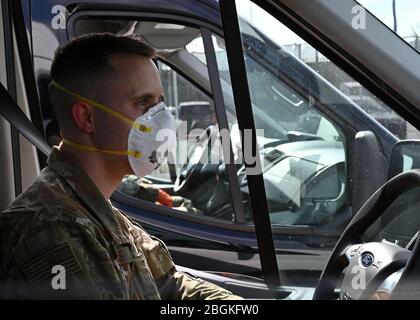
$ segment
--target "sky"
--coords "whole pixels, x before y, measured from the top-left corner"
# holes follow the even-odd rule
[[[280,24],[276,19],[254,4],[247,0],[237,0],[237,9],[240,16],[251,22],[271,38],[280,44],[285,45],[304,42],[292,32]],[[420,0],[396,0],[397,19],[398,27],[397,33],[402,37],[413,36],[413,27],[420,37]],[[357,0],[362,5],[393,30],[392,0]],[[329,0],[332,1],[346,1],[344,0]]]

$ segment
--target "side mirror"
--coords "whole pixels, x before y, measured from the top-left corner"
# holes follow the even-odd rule
[[[314,175],[306,184],[301,192],[302,201],[310,199],[314,200],[325,201],[336,201],[343,195],[345,188],[345,162],[340,162],[324,168]]]
[[[390,159],[390,163],[388,173],[388,178],[390,179],[401,173],[411,169],[420,169],[420,140],[401,140],[394,145],[391,155]]]

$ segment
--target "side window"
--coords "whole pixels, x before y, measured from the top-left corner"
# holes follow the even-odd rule
[[[274,51],[264,53],[265,56],[276,55],[286,55],[287,60],[282,60],[287,62],[292,58],[296,58],[325,80],[347,98],[355,103],[399,139],[416,139],[420,137],[418,130],[414,128],[404,119],[397,114],[383,102],[371,93],[363,86],[304,40],[274,17],[252,2],[247,0],[242,3],[237,2],[237,8],[241,23],[241,31],[244,42],[251,42],[254,49],[260,42],[265,43],[271,47],[274,46]],[[319,84],[313,83],[310,78],[305,86],[312,87],[318,87],[319,94],[322,94],[325,101],[332,98],[327,96],[328,92],[321,91]],[[372,9],[381,9],[377,1],[372,1]],[[260,54],[265,50],[266,45],[260,49]],[[278,29],[271,28],[274,24]],[[282,69],[282,66],[277,66],[278,69]],[[305,69],[300,70],[306,73]],[[251,47],[249,51],[254,51]],[[291,68],[289,72],[294,72]]]
[[[348,216],[339,223],[344,227],[352,213],[350,182],[354,183],[358,177],[353,176],[359,166],[368,172],[377,185],[371,190],[365,186],[363,196],[368,196],[380,185],[386,181],[386,176],[381,172],[386,170],[386,154],[378,156],[377,166],[383,171],[375,173],[374,164],[360,163],[363,159],[374,161],[374,157],[369,157],[369,150],[350,149],[357,133],[361,131],[373,131],[372,136],[378,149],[376,156],[381,153],[381,148],[388,149],[399,139],[419,137],[418,131],[409,126],[406,121],[356,81],[278,20],[249,0],[237,1],[237,7],[248,83],[256,128],[264,130],[264,140],[269,142],[264,145],[259,142],[262,160],[265,165],[263,171],[272,225],[296,225],[325,226],[336,220],[338,216]],[[360,160],[353,158],[360,153]]]
[[[262,135],[257,136],[266,172],[265,178],[273,225],[320,225],[329,216],[325,213],[300,215],[290,210],[310,211],[306,202],[308,198],[321,200],[336,199],[329,204],[329,213],[333,215],[346,200],[345,136],[330,118],[314,106],[314,98],[305,99],[292,88],[279,74],[279,70],[250,51],[245,53],[250,91],[254,112],[256,127]],[[243,157],[241,139],[239,132],[224,40],[216,35],[211,35],[216,56],[224,99],[224,106],[227,113],[231,141],[241,189],[240,199],[244,206],[245,222],[252,225],[252,219],[246,175],[244,168],[237,159]],[[203,62],[203,53],[194,45],[194,49],[186,47]],[[325,180],[319,177],[321,171]],[[331,154],[323,154],[324,150]]]
[[[314,106],[311,96],[305,97],[299,94],[289,85],[276,75],[277,71],[260,56],[250,48],[245,59],[256,128],[264,131],[264,138],[270,142],[265,145],[260,144],[260,148],[263,154],[264,169],[264,176],[271,221],[275,225],[320,225],[327,221],[340,210],[345,201],[345,152],[344,137],[339,131],[334,122]],[[331,201],[327,210],[318,204],[322,201]]]
[[[231,164],[233,172],[229,180],[231,184],[230,190],[237,188],[238,193],[232,192],[232,202],[236,200],[236,208],[234,217],[235,221],[241,224],[253,224],[253,218],[251,213],[248,187],[244,175],[243,154],[242,149],[241,138],[235,106],[226,49],[225,42],[223,38],[215,34],[211,34],[211,38],[207,40],[212,42],[214,52],[217,64],[213,67],[218,69],[221,93],[223,97],[223,110],[226,114],[226,125],[229,132],[229,138],[223,137],[218,141],[229,141],[231,146],[233,159]],[[202,42],[194,42],[185,48],[204,64],[207,64],[205,57],[204,47]],[[223,179],[228,179],[229,174],[227,166],[230,164],[225,163],[222,167],[222,173]],[[227,142],[223,147],[229,147]],[[235,182],[231,179],[238,179]]]
[[[319,103],[322,96],[318,75],[307,67],[298,59],[292,56],[281,44],[277,44],[269,40],[263,31],[256,28],[262,25],[260,20],[272,17],[246,0],[238,4],[240,24],[248,82],[253,111],[255,126],[263,135],[258,142],[271,222],[273,226],[320,226],[328,223],[348,208],[348,191],[346,163],[346,135],[333,113]],[[260,10],[254,21],[246,20],[241,14],[241,9],[246,12],[246,3],[253,10]],[[300,84],[304,84],[310,93],[306,93],[294,82],[296,77],[300,77]],[[246,180],[244,170],[242,179]],[[275,21],[277,29],[280,23]]]
[[[269,13],[248,0],[236,0],[241,39],[254,120],[257,129],[263,129],[263,137],[258,141],[266,196],[276,249],[291,248],[296,249],[319,248],[319,254],[310,261],[299,255],[292,257],[293,264],[283,257],[278,258],[279,268],[289,283],[307,285],[312,281],[316,282],[323,265],[318,261],[325,260],[345,227],[364,202],[387,180],[388,161],[393,145],[401,139],[420,138],[419,132],[360,84]],[[396,229],[402,234],[403,226],[392,221],[381,236],[392,239]],[[303,270],[307,272],[308,278],[290,279]],[[406,238],[400,235],[399,239],[406,241],[412,236],[411,229]]]

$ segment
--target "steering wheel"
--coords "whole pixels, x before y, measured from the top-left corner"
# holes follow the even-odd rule
[[[419,274],[420,266],[419,241],[417,236],[412,252],[387,241],[363,243],[362,236],[399,196],[412,189],[420,187],[420,170],[410,170],[395,177],[383,185],[364,205],[354,217],[338,241],[321,276],[313,297],[314,300],[333,299],[335,290],[338,289],[340,276],[344,270],[344,277],[341,284],[340,299],[370,299],[382,283],[396,272],[403,272],[392,292],[391,299],[420,299],[420,279]],[[358,276],[362,283],[358,281]]]
[[[192,147],[188,153],[188,162],[182,166],[180,175],[177,176],[173,189],[175,193],[181,194],[185,191],[188,190],[192,183],[200,174],[201,169],[205,164],[203,160],[205,160],[205,155],[207,155],[207,159],[210,159],[209,146],[212,141],[214,142],[218,135],[218,131],[217,126],[211,125],[197,138],[197,142]]]

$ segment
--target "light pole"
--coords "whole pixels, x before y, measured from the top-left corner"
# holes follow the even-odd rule
[[[394,21],[394,32],[397,33],[397,22],[396,7],[396,0],[392,0],[393,13]]]

